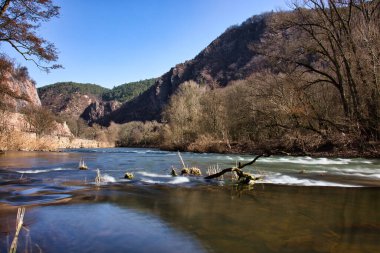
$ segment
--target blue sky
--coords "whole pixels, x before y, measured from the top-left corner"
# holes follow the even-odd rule
[[[97,84],[110,88],[128,82],[154,77],[159,77],[177,64],[193,58],[203,49],[231,25],[239,24],[253,15],[273,10],[286,9],[286,0],[138,0],[56,0],[55,3],[61,7],[60,17],[42,25],[40,33],[44,38],[54,43],[60,52],[58,63],[63,65],[64,69],[53,70],[49,75],[41,71],[32,64],[24,61],[7,46],[2,45],[0,49],[15,59],[19,63],[28,67],[30,76],[36,81],[38,87],[62,81],[71,81]]]

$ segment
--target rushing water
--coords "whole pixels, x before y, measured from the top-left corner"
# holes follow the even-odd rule
[[[243,169],[264,178],[252,188],[237,188],[227,175],[223,180],[205,180],[199,177],[169,177],[171,167],[182,168],[181,163],[176,152],[142,149],[80,149],[54,153],[26,152],[11,152],[0,156],[0,252],[6,252],[13,238],[17,207],[26,206],[26,213],[19,239],[19,252],[134,252],[380,252],[380,160],[371,159],[340,159],[300,157],[262,157],[252,166]],[[230,167],[239,162],[244,163],[250,161],[255,156],[181,153],[186,165],[199,167],[205,175],[208,166]],[[100,185],[95,185],[96,169],[99,169],[105,182]],[[87,171],[78,170],[78,161],[83,158],[89,167]],[[133,172],[134,180],[123,179],[124,172]]]

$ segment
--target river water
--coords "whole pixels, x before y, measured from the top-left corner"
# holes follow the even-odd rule
[[[14,236],[17,207],[26,206],[24,226],[20,233],[18,244],[19,252],[320,252],[380,252],[380,159],[351,159],[272,156],[260,158],[252,165],[243,169],[264,178],[252,187],[237,187],[231,177],[225,176],[224,180],[205,180],[201,177],[170,177],[171,167],[182,168],[178,153],[149,149],[115,148],[111,149],[88,149],[66,150],[62,152],[10,152],[0,156],[0,252],[7,252]],[[200,167],[204,175],[210,166],[225,168],[250,161],[255,156],[181,153],[187,167]],[[78,170],[78,163],[82,158],[88,166],[88,170]],[[95,185],[96,169],[101,172],[103,182]],[[123,179],[125,171],[135,174],[133,180]]]

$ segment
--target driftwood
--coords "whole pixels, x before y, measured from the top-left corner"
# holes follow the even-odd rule
[[[233,167],[224,169],[221,171],[217,173],[205,177],[205,179],[212,179],[217,178],[223,175],[228,172],[234,172],[238,175],[239,181],[243,182],[244,183],[249,184],[251,180],[256,180],[262,178],[260,177],[255,177],[248,173],[243,172],[242,170],[243,168],[256,162],[257,159],[263,156],[270,156],[266,154],[259,154],[261,155],[257,155],[252,161],[248,162],[249,163],[241,164],[239,161],[238,167]]]

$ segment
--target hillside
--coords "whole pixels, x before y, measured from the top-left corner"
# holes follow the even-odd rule
[[[51,110],[55,115],[64,115],[76,118],[80,117],[89,122],[93,122],[99,118],[103,117],[119,107],[121,103],[128,101],[139,95],[153,85],[156,79],[155,78],[128,83],[109,89],[103,87],[95,84],[88,84],[72,82],[62,82],[38,88],[38,93],[41,99],[42,104]]]
[[[48,107],[56,114],[66,114],[83,118],[90,123],[99,123],[106,126],[112,121],[119,123],[134,121],[160,120],[163,109],[180,84],[189,80],[193,80],[201,84],[225,86],[232,81],[246,78],[254,72],[262,68],[264,64],[251,48],[254,45],[258,44],[266,29],[266,24],[269,13],[249,18],[239,26],[232,26],[212,42],[193,59],[177,65],[160,77],[125,84],[115,87],[111,90],[95,85],[71,83],[60,83],[38,88],[42,104]],[[121,102],[122,106],[108,103],[115,100]]]
[[[50,109],[54,114],[59,115],[66,115],[71,116],[78,119],[85,109],[91,104],[95,102],[101,101],[101,97],[104,92],[109,90],[98,85],[92,84],[85,84],[70,82],[63,82],[41,87],[43,88],[38,88],[38,93],[41,99],[42,105]]]
[[[265,14],[251,17],[239,26],[234,26],[229,28],[193,59],[184,63],[175,66],[162,76],[156,80],[155,84],[139,96],[132,100],[125,103],[118,109],[105,118],[98,120],[99,123],[106,125],[111,121],[122,123],[133,121],[160,120],[162,111],[165,106],[168,102],[170,97],[176,90],[181,83],[189,80],[193,80],[201,84],[210,85],[217,84],[221,86],[225,86],[231,81],[245,78],[261,68],[263,64],[251,48],[253,46],[259,43],[261,38],[265,31],[266,27],[267,17],[272,14]]]
[[[131,82],[120,85],[115,87],[111,90],[106,91],[102,94],[102,98],[105,102],[106,101],[116,100],[120,102],[126,102],[133,99],[133,98],[138,96],[142,93],[144,92],[155,83],[156,79],[157,78],[150,78],[152,79],[148,79],[135,82]]]
[[[70,82],[61,82],[49,85],[39,88],[38,89],[39,94],[43,94],[49,92],[51,92],[57,94],[68,95],[77,92],[84,94],[90,94],[100,96],[104,93],[108,91],[109,89],[103,87],[95,84]]]

